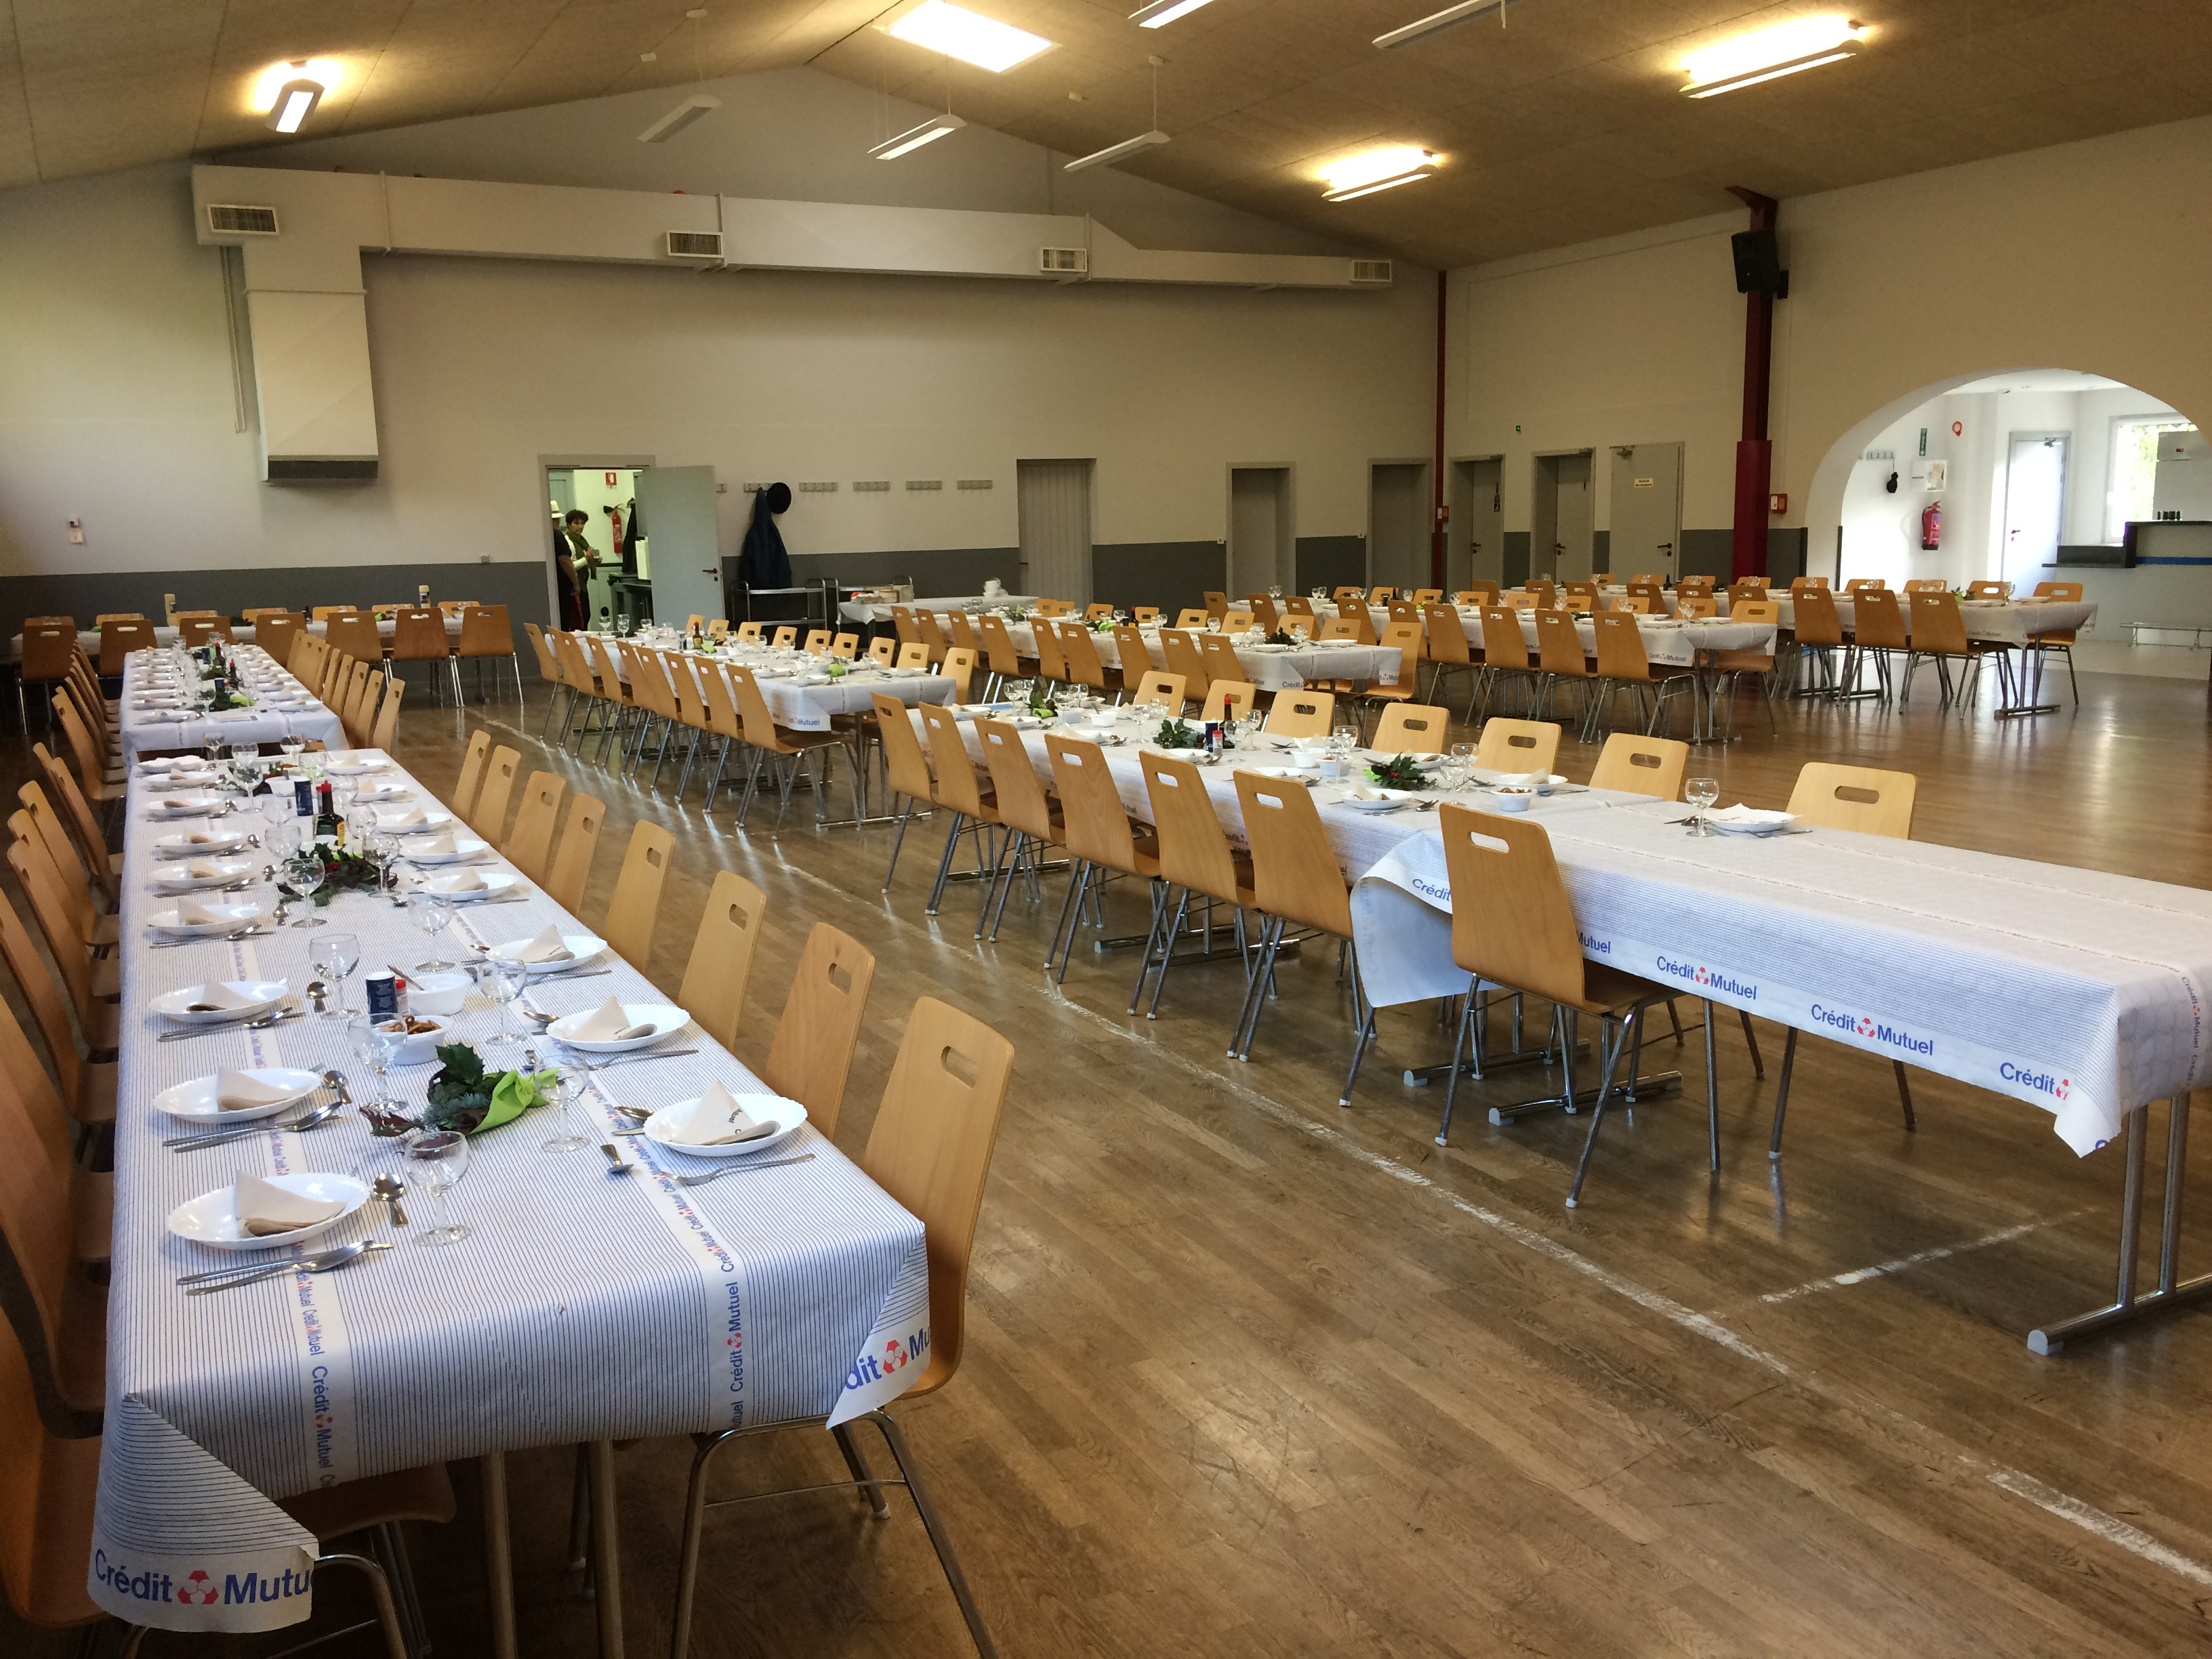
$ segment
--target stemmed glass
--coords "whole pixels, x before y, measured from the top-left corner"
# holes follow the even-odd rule
[[[307,740],[303,735],[288,732],[280,740],[281,750],[287,759],[295,763],[305,750]]]
[[[351,1017],[348,1022],[348,1036],[356,1055],[371,1067],[376,1078],[378,1098],[369,1105],[388,1113],[397,1106],[390,1093],[388,1071],[405,1038],[405,1031],[387,1030],[388,1024],[366,1013]]]
[[[1464,789],[1471,780],[1474,763],[1475,749],[1473,744],[1462,742],[1454,744],[1449,748],[1445,769],[1447,790]]]
[[[278,884],[280,890],[292,897],[309,901],[325,883],[325,868],[320,855],[312,844],[289,855],[280,867]],[[290,925],[296,928],[311,928],[327,925],[323,919],[313,915],[311,908],[307,914]]]
[[[536,1079],[541,1090],[550,1090],[559,1115],[557,1131],[542,1144],[544,1151],[557,1153],[576,1151],[592,1144],[578,1114],[586,1083],[583,1071],[563,1066],[557,1071],[537,1073]]]
[[[1684,800],[1693,808],[1691,832],[1694,836],[1705,836],[1713,834],[1705,820],[1705,814],[1716,802],[1719,790],[1717,780],[1708,776],[1686,779],[1684,788]]]
[[[1334,722],[1331,735],[1331,742],[1335,757],[1340,762],[1352,758],[1360,746],[1361,729],[1357,722],[1348,718],[1342,718]]]
[[[339,820],[340,832],[339,846],[343,848],[354,840],[353,808],[359,792],[359,782],[350,775],[333,778],[331,788],[332,811]]]
[[[405,906],[409,920],[430,939],[433,951],[438,950],[441,935],[453,920],[453,906],[449,897],[418,889],[407,894]],[[450,959],[437,957],[418,965],[429,971],[448,969],[454,965]]]
[[[470,1153],[467,1135],[453,1129],[420,1129],[407,1135],[403,1141],[403,1154],[419,1172],[425,1189],[430,1194],[435,1224],[420,1235],[422,1243],[438,1246],[467,1238],[471,1230],[455,1218],[449,1194],[467,1168]]]
[[[337,1006],[332,1012],[341,1019],[349,1015],[345,981],[358,968],[362,958],[359,938],[351,933],[338,932],[324,935],[310,945],[309,963],[319,975],[335,982],[337,993]]]
[[[497,1031],[484,1046],[521,1045],[522,1035],[514,1030],[508,1009],[527,984],[528,967],[519,961],[485,956],[472,965],[477,988],[497,1005],[500,1011]]]

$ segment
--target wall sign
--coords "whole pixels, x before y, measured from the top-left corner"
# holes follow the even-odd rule
[[[1954,437],[1963,436],[1963,422],[1954,420],[1951,428]]]
[[[605,471],[604,477],[605,485],[610,488],[617,487],[618,483],[618,474],[614,471]]]

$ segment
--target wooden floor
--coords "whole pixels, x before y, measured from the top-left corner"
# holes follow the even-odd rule
[[[1699,1042],[1680,1050],[1692,1097],[1648,1106],[1600,1152],[1582,1210],[1560,1206],[1582,1123],[1555,1115],[1498,1129],[1463,1108],[1449,1151],[1433,1146],[1437,1091],[1405,1086],[1398,1069],[1442,1060],[1449,1037],[1424,1011],[1389,1012],[1350,1110],[1335,1105],[1351,1027],[1328,952],[1288,968],[1249,1065],[1223,1057],[1241,984],[1225,965],[1177,972],[1156,1023],[1127,1018],[1131,957],[1079,951],[1063,993],[1039,967],[1060,888],[1040,912],[1017,897],[995,948],[971,940],[975,888],[957,887],[939,920],[921,914],[941,831],[917,825],[890,896],[880,896],[887,833],[812,830],[802,801],[781,841],[684,799],[548,756],[531,706],[410,712],[399,753],[434,785],[453,775],[465,730],[479,723],[610,800],[587,918],[601,915],[630,821],[649,816],[679,831],[653,975],[672,989],[705,882],[733,866],[765,885],[772,908],[740,1054],[759,1062],[807,926],[825,919],[868,941],[883,960],[839,1139],[861,1146],[908,1008],[924,992],[959,1002],[1016,1040],[1018,1066],[981,1218],[963,1372],[939,1395],[900,1410],[1004,1653],[1015,1655],[2087,1655],[2212,1652],[2212,1308],[2042,1360],[2025,1350],[2026,1329],[2110,1296],[2118,1157],[2076,1161],[2033,1109],[1916,1073],[1919,1133],[1904,1133],[1885,1061],[1814,1041],[1801,1049],[1784,1166],[1765,1158],[1771,1097],[1733,1027],[1720,1033],[1724,1170],[1706,1177]],[[2205,886],[2212,881],[2205,690],[2188,682],[2084,676],[2081,708],[2020,725],[1913,708],[1784,706],[1777,737],[1747,700],[1735,747],[1701,752],[1729,799],[1780,805],[1800,762],[1814,757],[1909,769],[1921,778],[1917,837]],[[910,1509],[882,1525],[835,1493],[761,1503],[712,1520],[696,1652],[704,1656],[957,1656],[966,1637]],[[513,1459],[523,1651],[562,1659],[595,1650],[592,1611],[564,1572],[571,1465],[550,1449]],[[630,1651],[665,1651],[686,1444],[669,1442],[621,1454]],[[461,1468],[462,1522],[415,1543],[440,1652],[483,1653],[472,1468]],[[725,1458],[725,1480],[760,1488],[837,1475],[827,1437],[800,1433]],[[32,1656],[68,1649],[0,1623],[0,1650]],[[2212,1266],[2212,1192],[2187,1246],[2198,1270]],[[264,1655],[284,1644],[259,1638],[189,1650]],[[1585,776],[1596,752],[1568,741],[1562,769]],[[1142,924],[1134,892],[1116,898],[1115,932]],[[1487,1085],[1508,1099],[1535,1091],[1526,1072]]]

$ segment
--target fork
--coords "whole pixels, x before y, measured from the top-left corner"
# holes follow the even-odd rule
[[[793,1156],[775,1159],[728,1164],[714,1170],[676,1176],[677,1184],[687,1187],[704,1185],[732,1173],[743,1173],[802,1164],[813,1159],[817,1154],[809,1152]]]

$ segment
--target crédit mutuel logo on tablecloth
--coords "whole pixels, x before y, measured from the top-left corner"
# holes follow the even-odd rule
[[[1655,968],[1657,974],[1682,981],[1695,989],[1698,994],[1727,996],[1747,1002],[1758,1000],[1759,988],[1757,984],[1741,981],[1718,969],[1674,959],[1663,954],[1655,956]]]
[[[1933,1037],[1923,1037],[1868,1015],[1844,1012],[1814,1002],[1809,1011],[1811,1018],[1816,1022],[1856,1036],[1863,1041],[1876,1042],[1925,1058],[1934,1055],[1936,1044]]]
[[[219,1579],[205,1568],[191,1568],[181,1573],[156,1568],[134,1571],[128,1564],[110,1561],[104,1549],[94,1549],[94,1580],[132,1600],[198,1607],[265,1605],[307,1595],[312,1588],[312,1571],[285,1568],[274,1574],[226,1573]]]
[[[897,1373],[911,1364],[926,1362],[929,1342],[929,1332],[926,1324],[902,1340],[895,1335],[884,1340],[880,1353],[864,1353],[849,1371],[846,1387],[849,1389],[860,1389]]]

